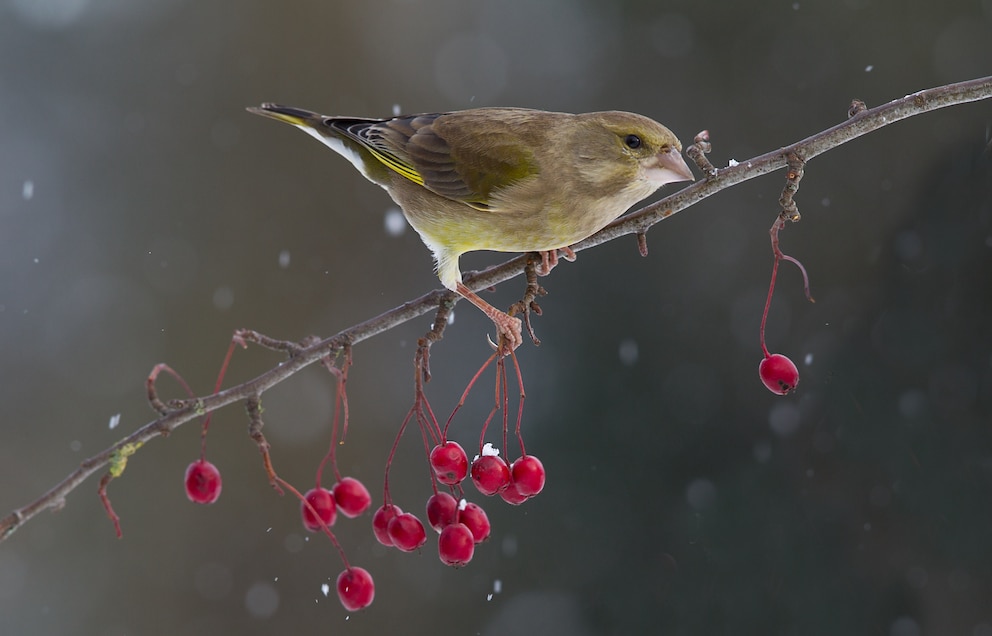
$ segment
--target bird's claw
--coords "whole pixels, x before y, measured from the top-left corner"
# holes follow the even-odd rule
[[[576,261],[576,254],[570,247],[566,246],[558,249],[538,252],[541,258],[541,263],[537,266],[536,271],[539,276],[547,276],[554,268],[558,264],[559,258],[559,249],[562,253],[561,257],[570,262]]]
[[[501,358],[509,355],[523,343],[521,320],[503,313],[501,317],[493,317],[494,326],[496,326],[499,344],[494,343],[488,333],[486,337],[488,343]]]

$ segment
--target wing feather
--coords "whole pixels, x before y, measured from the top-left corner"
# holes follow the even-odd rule
[[[497,211],[494,206],[501,190],[536,176],[538,167],[535,157],[514,126],[498,118],[487,117],[483,112],[425,114],[382,120],[371,120],[335,117],[328,117],[324,123],[367,149],[378,161],[396,173],[436,194],[481,210]]]

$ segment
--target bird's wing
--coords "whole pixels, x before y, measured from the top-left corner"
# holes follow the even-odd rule
[[[365,147],[379,162],[403,177],[439,195],[471,206],[477,209],[497,211],[494,195],[500,190],[536,175],[538,168],[533,154],[510,126],[492,126],[491,120],[456,119],[465,115],[456,114],[426,114],[383,120],[362,120],[346,118],[329,118],[324,123]]]

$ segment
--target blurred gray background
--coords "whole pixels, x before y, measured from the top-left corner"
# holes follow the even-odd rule
[[[543,344],[519,349],[527,390],[524,435],[549,472],[546,492],[518,509],[486,499],[494,536],[461,571],[440,564],[432,537],[420,556],[383,550],[371,536],[369,516],[335,526],[351,558],[376,576],[377,598],[370,610],[350,615],[319,589],[342,569],[329,542],[302,532],[297,503],[270,491],[239,406],[216,414],[207,453],[224,473],[224,495],[210,508],[189,504],[181,486],[183,470],[199,453],[195,424],[142,449],[110,491],[125,533],[118,541],[89,481],[55,514],[45,513],[0,546],[0,633],[13,635],[390,634],[771,634],[992,635],[992,172],[988,147],[992,101],[917,116],[811,161],[798,198],[804,221],[783,231],[783,249],[807,265],[817,303],[806,303],[796,268],[783,264],[769,322],[769,347],[800,362],[802,382],[794,396],[774,397],[758,382],[758,327],[772,263],[767,233],[784,180],[780,172],[723,192],[652,229],[647,260],[629,238],[584,253],[543,281],[551,292],[535,325]],[[503,104],[569,111],[628,109],[659,119],[687,142],[703,127],[712,131],[714,164],[747,159],[841,122],[853,97],[874,106],[922,88],[992,74],[992,1],[699,2],[481,1],[262,2],[155,0],[1,0],[0,16],[0,514],[30,501],[88,457],[153,418],[144,398],[144,377],[156,362],[168,362],[202,394],[209,392],[233,329],[246,326],[286,340],[333,333],[439,286],[427,251],[413,232],[387,233],[391,201],[343,160],[295,130],[246,114],[243,107],[271,100],[334,114],[375,116]],[[411,401],[413,344],[431,323],[426,317],[357,346],[350,386],[352,429],[340,454],[343,470],[364,480],[379,502],[388,447]],[[327,444],[333,395],[327,374],[313,368],[265,395],[267,429],[277,470],[306,489]],[[444,416],[487,354],[487,319],[463,303],[433,358],[432,405]],[[430,491],[419,443],[411,434],[393,468],[397,504],[419,513]],[[489,374],[456,421],[453,435],[470,448],[492,400]],[[244,381],[280,359],[254,348],[237,353],[227,382]],[[499,287],[491,301],[506,307],[523,291],[520,279]],[[500,254],[465,258],[466,269],[500,262]],[[162,392],[179,397],[181,390],[163,379]]]

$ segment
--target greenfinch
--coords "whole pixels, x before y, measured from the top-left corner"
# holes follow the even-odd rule
[[[294,125],[348,159],[367,178],[385,189],[434,255],[439,281],[481,309],[496,324],[500,353],[506,355],[522,343],[521,320],[496,309],[463,284],[458,262],[461,254],[472,251],[537,252],[543,257],[539,273],[545,274],[556,264],[559,250],[574,258],[569,246],[593,234],[665,184],[694,179],[681,154],[681,143],[668,128],[644,116],[618,111],[571,114],[516,108],[490,108],[374,119],[322,115],[302,109],[266,103],[247,111]]]

